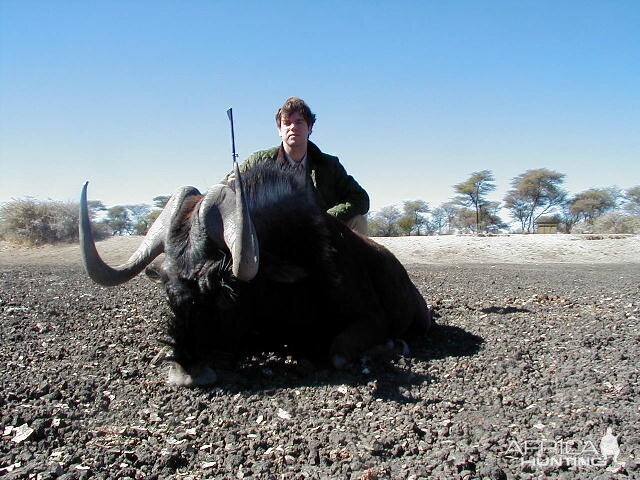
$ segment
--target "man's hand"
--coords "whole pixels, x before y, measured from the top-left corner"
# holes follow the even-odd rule
[[[226,184],[226,185],[235,190],[235,172],[232,171],[223,181],[222,183]]]

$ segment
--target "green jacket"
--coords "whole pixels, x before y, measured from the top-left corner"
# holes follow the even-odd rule
[[[369,197],[367,193],[345,169],[340,163],[338,157],[322,153],[315,144],[309,141],[307,151],[307,170],[316,195],[317,203],[330,214],[342,221],[346,221],[357,215],[365,215],[369,209]],[[284,165],[286,161],[282,145],[270,149],[256,152],[249,156],[240,167],[241,172],[263,162],[274,162]]]

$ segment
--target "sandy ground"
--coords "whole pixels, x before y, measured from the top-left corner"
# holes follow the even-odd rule
[[[604,235],[560,235],[511,235],[483,237],[479,236],[463,236],[397,237],[379,238],[375,240],[389,248],[404,264],[460,264],[473,263],[488,264],[520,263],[533,264],[556,263],[588,264],[611,263],[640,263],[640,236]]]
[[[215,365],[220,384],[206,389],[177,389],[167,384],[163,340],[169,313],[163,290],[142,276],[112,290],[91,283],[80,265],[0,265],[0,433],[0,477],[10,480],[27,479],[255,479],[437,480],[594,479],[640,478],[640,425],[638,421],[640,314],[640,270],[636,264],[558,264],[554,266],[527,264],[408,265],[412,280],[437,312],[436,325],[425,338],[409,339],[410,356],[378,359],[341,371],[301,362],[298,358],[272,355],[249,358],[236,366]],[[610,427],[621,451],[615,462],[597,450]],[[545,439],[543,455],[535,448]]]
[[[27,248],[0,242],[0,457],[0,477],[8,479],[229,479],[468,480],[640,478],[640,424],[638,420],[640,316],[640,236],[517,235],[485,237],[456,236],[380,238],[405,264],[414,284],[435,310],[436,324],[425,337],[409,338],[410,355],[362,360],[341,372],[294,357],[267,353],[228,364],[215,364],[220,383],[205,389],[177,389],[167,384],[166,347],[162,344],[171,315],[163,289],[142,275],[114,289],[101,287],[88,280],[81,263],[77,244]],[[141,241],[137,236],[100,241],[98,248],[110,264],[126,259]],[[615,459],[598,448],[611,430],[620,453]]]
[[[455,235],[422,237],[387,237],[374,239],[388,248],[405,264],[541,264],[550,263],[595,264],[610,263],[617,264],[640,263],[640,236],[636,235],[520,235],[474,236]],[[32,248],[19,246],[6,242],[0,242],[0,265],[34,264],[39,265],[59,264],[64,265],[80,265],[81,261],[78,246],[65,244]],[[111,237],[97,244],[98,249],[108,262],[123,262],[141,243],[141,236]]]

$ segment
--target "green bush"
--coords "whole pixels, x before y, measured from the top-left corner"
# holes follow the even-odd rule
[[[78,202],[62,202],[50,200],[45,201],[37,200],[31,197],[27,197],[20,199],[15,199],[0,206],[0,236],[7,240],[22,244],[33,245],[62,242],[77,242],[79,238],[78,228],[79,206]],[[104,226],[99,226],[93,230],[98,240],[108,235]]]

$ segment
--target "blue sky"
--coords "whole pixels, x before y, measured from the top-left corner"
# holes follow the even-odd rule
[[[367,1],[285,2],[147,1],[58,1],[0,0],[0,202],[27,195],[58,200],[76,200],[84,180],[90,180],[90,197],[108,204],[150,203],[153,196],[171,193],[184,184],[204,189],[220,180],[232,165],[226,108],[234,107],[237,147],[240,158],[278,143],[273,113],[292,94],[306,99],[319,118],[311,138],[322,150],[339,156],[345,166],[370,193],[373,209],[411,199],[423,199],[434,207],[453,196],[452,186],[479,170],[492,170],[498,188],[489,198],[501,201],[513,177],[531,168],[549,168],[567,174],[565,186],[573,194],[588,188],[615,185],[625,189],[640,182],[640,1]]]

